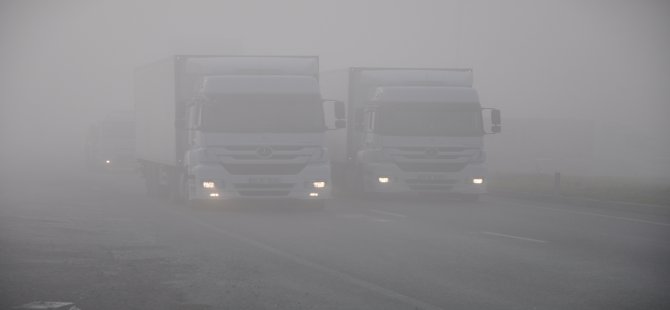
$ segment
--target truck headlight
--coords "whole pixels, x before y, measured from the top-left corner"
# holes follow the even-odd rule
[[[325,188],[326,184],[326,182],[324,181],[314,181],[316,182],[312,182],[312,186],[315,188]]]
[[[378,177],[378,182],[381,183],[389,183],[390,179],[389,177]]]
[[[484,183],[484,179],[482,178],[473,178],[472,181],[473,184],[482,184]]]
[[[203,188],[210,189],[216,188],[215,187],[215,183],[212,181],[203,181],[202,184]]]

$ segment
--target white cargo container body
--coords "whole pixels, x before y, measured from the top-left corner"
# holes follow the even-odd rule
[[[297,199],[320,205],[330,196],[330,166],[324,144],[325,122],[318,80],[318,58],[309,56],[177,56],[136,69],[135,76],[136,120],[136,153],[151,194],[166,193],[192,201],[246,198],[255,199]]]
[[[333,174],[336,189],[343,190],[384,193],[399,192],[430,193],[457,193],[467,199],[474,200],[485,191],[486,170],[484,165],[485,157],[483,146],[484,120],[477,92],[473,87],[473,74],[471,69],[359,68],[321,73],[321,84],[323,97],[346,101],[348,129],[331,134],[329,138],[333,164]],[[500,131],[500,115],[497,109],[484,109],[491,111],[492,133]]]

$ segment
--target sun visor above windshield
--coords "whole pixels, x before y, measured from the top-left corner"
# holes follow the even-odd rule
[[[361,70],[359,74],[358,83],[370,86],[430,86],[453,87],[473,87],[473,69],[437,69],[433,70],[427,69],[390,69],[365,70]]]
[[[221,95],[244,94],[266,94],[287,95],[291,94],[300,95],[319,95],[319,87],[318,82],[314,77],[300,76],[239,76],[210,76],[204,77],[202,87],[200,92],[205,95]]]
[[[370,102],[385,103],[437,103],[441,102],[450,103],[479,103],[478,93],[475,89],[468,87],[378,87],[371,93]]]

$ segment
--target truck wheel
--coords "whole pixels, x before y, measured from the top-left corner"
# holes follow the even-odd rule
[[[178,202],[187,202],[190,200],[189,187],[189,186],[186,174],[181,174],[178,181],[177,192]]]
[[[146,164],[142,169],[145,181],[145,185],[147,190],[147,194],[151,197],[160,197],[160,188],[158,182],[158,177],[156,169]]]
[[[364,174],[362,169],[357,169],[357,170],[354,175],[353,179],[351,183],[352,188],[351,189],[351,193],[360,198],[364,196],[366,192],[366,185],[365,174]]]
[[[181,174],[177,172],[170,172],[169,175],[167,187],[169,199],[174,202],[179,203],[183,201],[182,190],[182,185]]]
[[[179,179],[178,192],[179,199],[183,202],[184,201],[188,201],[189,197],[188,187],[188,183],[185,176],[182,174]]]

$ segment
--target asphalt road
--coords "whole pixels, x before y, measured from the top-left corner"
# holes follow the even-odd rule
[[[189,207],[146,197],[139,176],[126,172],[61,174],[55,168],[53,172],[18,174],[5,171],[0,186],[0,310],[37,300],[74,301],[82,310],[99,309],[665,309],[670,309],[670,208],[595,203],[591,205],[544,202],[489,196],[474,204],[439,198],[421,200],[397,197],[374,200],[335,198],[322,212],[284,204]]]

